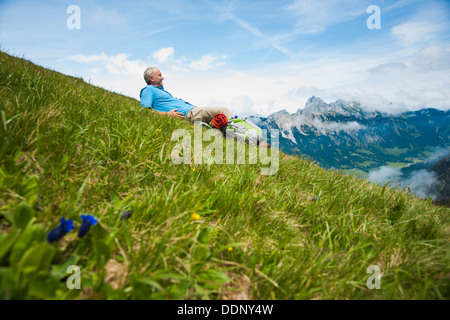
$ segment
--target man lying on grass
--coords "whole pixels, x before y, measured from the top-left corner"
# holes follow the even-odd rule
[[[158,113],[176,118],[185,119],[192,121],[203,121],[209,124],[216,114],[222,113],[228,118],[232,118],[233,114],[225,107],[204,107],[202,108],[196,107],[180,99],[175,98],[168,92],[164,90],[163,83],[164,78],[158,68],[154,67],[148,67],[144,73],[144,79],[148,85],[142,89],[140,93],[141,107],[146,107],[151,108]]]
[[[164,78],[158,68],[154,67],[148,67],[144,73],[144,78],[147,84],[147,86],[140,91],[141,107],[151,108],[154,111],[160,114],[170,116],[176,118],[189,120],[193,122],[199,121],[204,122],[209,124],[213,119],[216,120],[215,116],[220,117],[226,117],[224,121],[227,122],[227,119],[234,117],[228,108],[222,107],[196,107],[185,101],[174,97],[168,92],[164,90],[163,83]],[[265,147],[271,146],[267,142],[262,142],[258,145]]]

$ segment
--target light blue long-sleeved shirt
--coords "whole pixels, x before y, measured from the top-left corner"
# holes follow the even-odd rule
[[[164,90],[164,87],[159,87],[151,85],[148,85],[142,89],[140,93],[141,107],[147,107],[152,108],[157,111],[164,112],[168,112],[175,109],[179,110],[176,112],[182,112],[185,116],[189,111],[195,107],[189,103],[177,98],[175,98],[168,92]]]

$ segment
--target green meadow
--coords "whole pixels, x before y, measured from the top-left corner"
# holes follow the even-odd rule
[[[139,101],[89,84],[79,78],[71,77],[38,66],[0,51],[0,299],[300,299],[450,299],[449,262],[449,209],[411,195],[408,190],[394,190],[388,185],[378,186],[341,172],[325,170],[309,159],[279,153],[279,171],[273,175],[261,175],[262,163],[228,164],[173,164],[171,152],[179,142],[171,140],[175,129],[185,129],[193,134],[194,126],[188,122],[162,116],[140,107]],[[76,228],[56,242],[48,243],[47,234],[58,226],[62,217],[72,219]],[[99,220],[81,240],[77,235],[82,215],[92,215]],[[69,266],[78,266],[80,289],[67,286],[76,282]],[[367,269],[376,265],[381,272],[377,278]],[[379,281],[379,289],[366,285]],[[121,218],[128,211],[128,219]]]

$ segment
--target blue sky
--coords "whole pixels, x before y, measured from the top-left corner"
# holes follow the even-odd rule
[[[15,0],[0,2],[0,44],[3,51],[29,59],[38,64],[67,74],[79,76],[93,84],[137,98],[140,90],[145,84],[142,74],[148,65],[158,66],[165,77],[165,88],[174,95],[199,106],[214,105],[227,106],[237,114],[269,114],[282,109],[292,112],[303,107],[308,98],[314,95],[330,102],[340,99],[360,101],[366,108],[394,112],[431,107],[450,110],[450,1],[431,0],[329,0],[325,1],[297,0],[220,1],[215,0],[115,1],[45,1]],[[71,4],[80,7],[81,29],[69,29],[65,23],[72,14],[66,11]],[[373,14],[366,11],[371,4],[380,7],[381,29],[369,29],[366,22]]]

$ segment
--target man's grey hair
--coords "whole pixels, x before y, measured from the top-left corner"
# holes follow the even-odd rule
[[[147,84],[150,85],[150,78],[153,74],[157,68],[152,66],[152,67],[147,68],[144,73],[144,78]]]

